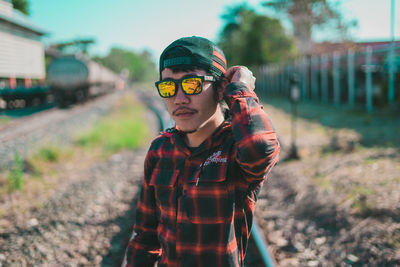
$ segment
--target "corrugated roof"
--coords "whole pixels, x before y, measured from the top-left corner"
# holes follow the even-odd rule
[[[43,35],[47,33],[47,32],[43,30],[43,29],[36,25],[30,20],[28,16],[25,15],[21,12],[19,10],[13,9],[13,11],[10,16],[0,13],[0,19],[21,27],[28,30],[33,32],[39,35]]]
[[[348,49],[352,49],[354,51],[364,51],[367,46],[371,47],[373,49],[377,49],[386,47],[390,47],[389,46],[391,42],[389,41],[365,41],[363,42],[353,42],[333,43],[329,42],[313,43],[312,47],[313,55],[317,55],[335,52],[347,52]],[[400,45],[400,40],[395,40],[394,43],[396,47]]]

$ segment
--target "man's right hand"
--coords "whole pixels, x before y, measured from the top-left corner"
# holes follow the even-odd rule
[[[225,76],[223,80],[223,88],[225,88],[229,83],[236,82],[241,82],[245,84],[250,90],[254,90],[255,88],[255,83],[256,79],[253,74],[247,67],[243,66],[234,66],[232,67],[231,67],[226,71]]]

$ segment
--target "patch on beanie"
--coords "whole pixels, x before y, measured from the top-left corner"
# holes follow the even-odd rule
[[[163,68],[168,68],[169,66],[180,65],[190,65],[191,63],[191,58],[189,57],[178,57],[176,58],[172,58],[164,60],[163,64]]]

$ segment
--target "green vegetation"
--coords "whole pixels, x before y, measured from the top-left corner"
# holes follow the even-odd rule
[[[364,147],[368,148],[373,147],[400,147],[400,136],[398,133],[400,129],[400,121],[395,114],[368,114],[344,107],[336,107],[332,105],[326,105],[308,101],[304,101],[297,104],[297,115],[299,119],[304,119],[311,122],[320,124],[329,131],[341,129],[354,132],[353,138],[348,141],[355,141],[354,146],[357,151]],[[261,101],[273,106],[289,114],[291,113],[290,103],[287,99],[270,96],[263,99],[261,96]]]
[[[400,248],[400,231],[395,231],[395,232],[391,234],[388,238],[388,243],[394,248]]]
[[[29,4],[27,0],[12,0],[12,2],[14,9],[16,9],[22,12],[23,14],[28,15],[29,15]]]
[[[357,185],[352,186],[350,193],[350,194],[352,197],[361,196],[368,196],[374,194],[374,190],[365,186],[364,186],[360,184],[355,184]]]
[[[123,149],[128,148],[128,149],[137,148],[142,145],[143,145],[149,135],[149,129],[146,123],[142,118],[144,110],[143,107],[139,106],[133,97],[125,97],[119,104],[114,112],[97,123],[92,129],[78,137],[77,142],[80,146],[90,148],[101,147],[107,154],[116,152]]]
[[[319,174],[319,175],[314,176],[313,179],[314,183],[318,186],[326,191],[332,191],[333,189],[333,187],[329,179],[326,175]]]
[[[0,116],[0,125],[8,123],[10,120],[9,118],[4,116]]]
[[[68,147],[61,147],[53,144],[49,144],[40,148],[33,156],[26,160],[29,167],[29,169],[33,176],[39,177],[48,170],[51,163],[55,163],[69,160],[73,156],[73,152],[72,148]]]
[[[369,201],[369,197],[373,195],[375,192],[374,190],[363,185],[359,183],[357,183],[353,185],[349,188],[348,198],[352,199],[352,206],[353,212],[362,216],[368,216],[372,213],[374,212],[375,208],[373,204]]]
[[[94,57],[93,59],[108,68],[117,73],[123,73],[127,74],[128,78],[131,82],[154,81],[157,77],[157,73],[156,66],[152,59],[152,57],[150,53],[146,51],[139,53],[131,51],[126,49],[114,47],[110,51],[108,55],[104,57]]]
[[[331,1],[321,0],[300,1],[296,0],[264,0],[263,5],[290,20],[293,28],[294,37],[296,38],[299,51],[301,55],[307,55],[312,53],[312,45],[313,30],[318,27],[321,29],[327,27],[335,30],[334,35],[339,37],[343,40],[347,40],[350,39],[349,30],[357,25],[357,20],[346,20],[340,11],[340,1],[336,0]]]
[[[287,36],[279,20],[271,18],[267,16],[258,14],[252,9],[245,4],[234,6],[228,9],[222,17],[226,22],[225,26],[221,32],[220,37],[219,45],[224,52],[229,65],[245,65],[251,67],[262,65],[268,63],[280,62],[285,61],[294,55],[293,48],[293,43],[290,37]]]
[[[17,152],[15,155],[14,161],[14,165],[9,172],[8,177],[8,187],[10,192],[11,192],[22,189],[24,184],[23,169],[23,162],[21,157]]]
[[[14,164],[9,172],[0,173],[0,194],[9,192],[10,193],[22,190],[25,192],[35,191],[36,192],[47,192],[51,186],[56,186],[58,177],[57,173],[61,164],[77,166],[77,164],[90,164],[105,156],[112,154],[124,149],[132,149],[140,147],[149,141],[150,131],[146,122],[143,117],[145,109],[131,95],[127,95],[114,105],[112,112],[107,116],[102,119],[92,128],[86,132],[81,134],[77,139],[77,143],[69,146],[62,147],[57,145],[51,144],[42,147],[35,152],[28,158],[24,162],[19,154],[16,154]]]
[[[39,150],[38,154],[39,158],[49,162],[55,162],[59,159],[61,152],[61,148],[53,145],[45,147],[44,147]]]

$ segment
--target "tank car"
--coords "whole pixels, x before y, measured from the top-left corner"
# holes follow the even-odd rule
[[[64,107],[73,104],[86,101],[91,98],[114,91],[116,89],[120,89],[123,79],[118,75],[96,62],[82,57],[72,56],[61,56],[53,59],[49,65],[47,71],[47,81],[54,95],[57,104]]]

